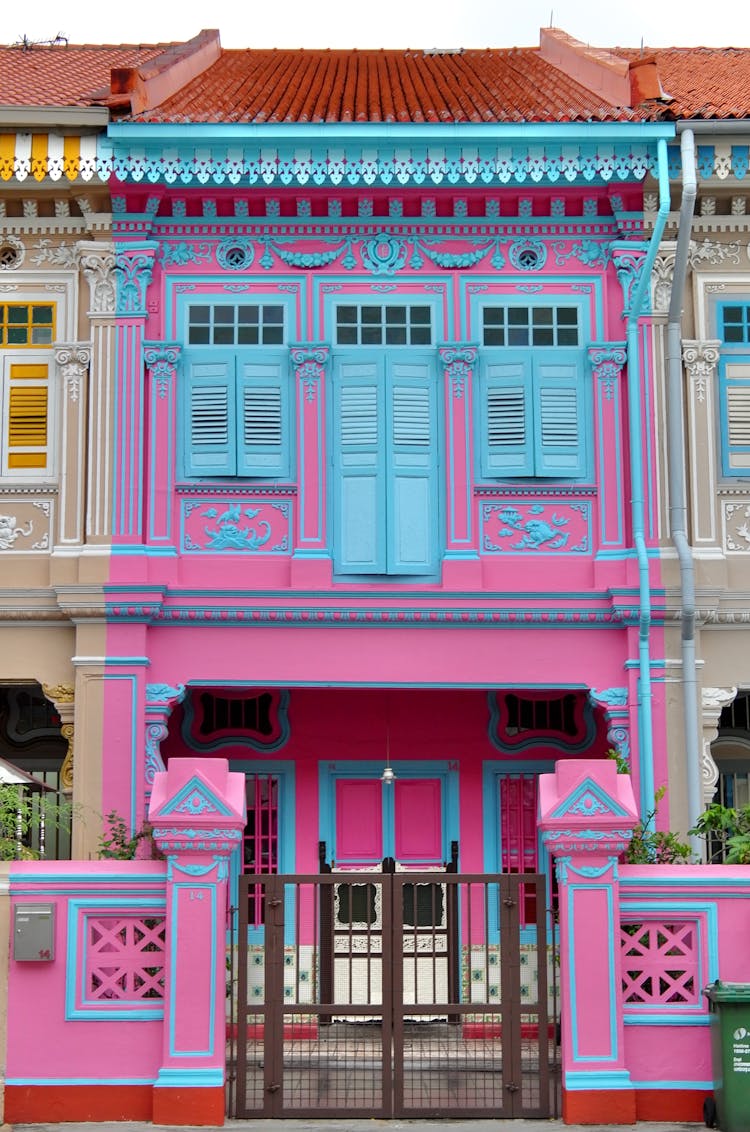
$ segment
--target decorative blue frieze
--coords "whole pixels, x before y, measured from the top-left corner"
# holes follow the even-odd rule
[[[607,244],[591,239],[585,239],[577,243],[567,244],[562,241],[553,242],[551,246],[557,266],[563,266],[572,258],[576,258],[584,265],[591,268],[605,268],[611,257],[610,249]]]
[[[508,253],[511,264],[518,270],[529,271],[535,271],[543,268],[547,258],[547,251],[544,242],[535,238],[525,238],[512,241]]]
[[[587,502],[563,503],[557,499],[528,502],[520,499],[507,499],[501,502],[482,502],[481,507],[481,545],[484,552],[490,554],[588,554],[591,548],[591,505]]]
[[[290,502],[247,498],[212,498],[208,495],[200,499],[185,499],[181,501],[181,551],[188,553],[216,553],[280,555],[290,554]]]

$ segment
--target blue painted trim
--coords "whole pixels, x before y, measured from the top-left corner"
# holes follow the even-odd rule
[[[99,1076],[95,1078],[87,1077],[67,1077],[8,1077],[4,1080],[6,1085],[15,1086],[51,1086],[68,1085],[72,1086],[87,1085],[154,1085],[154,1077],[128,1077],[120,1078]]]
[[[625,1026],[666,1026],[670,1027],[693,1026],[709,1026],[711,1020],[709,1015],[684,1015],[673,1013],[662,1015],[654,1015],[642,1016],[635,1014],[624,1013],[623,1020]],[[625,1010],[629,1010],[626,1005]]]
[[[708,1080],[676,1080],[642,1081],[632,1080],[633,1087],[642,1090],[672,1090],[679,1089],[689,1091],[705,1091],[712,1092],[716,1084],[712,1078]]]
[[[188,696],[184,699],[181,738],[188,748],[201,754],[211,751],[215,751],[228,747],[235,748],[249,748],[261,754],[278,750],[284,747],[289,739],[290,729],[288,710],[289,702],[289,692],[284,688],[278,698],[279,737],[275,741],[267,743],[256,740],[245,734],[230,734],[210,742],[200,743],[195,740],[191,730],[195,715],[193,696]],[[201,689],[205,689],[207,685],[201,684]]]
[[[219,1068],[197,1067],[190,1069],[164,1067],[159,1070],[157,1078],[154,1084],[154,1088],[198,1088],[213,1087],[220,1088],[224,1086],[225,1080],[224,1070]]]
[[[86,938],[89,915],[95,912],[104,918],[114,909],[121,913],[143,914],[147,910],[165,913],[166,907],[165,897],[141,897],[136,899],[131,893],[126,896],[109,898],[104,894],[98,897],[68,898],[65,990],[65,1020],[99,1021],[105,1020],[138,1021],[162,1019],[164,1015],[163,1000],[159,1006],[134,1006],[134,1000],[126,1001],[119,1007],[110,1000],[86,999],[85,994],[87,979],[87,961]],[[82,937],[79,941],[79,922],[82,928]],[[89,913],[81,914],[87,908]]]
[[[579,1050],[577,1009],[578,1005],[577,982],[578,974],[573,957],[575,953],[575,934],[577,925],[574,913],[574,893],[579,889],[585,891],[600,890],[606,892],[607,900],[609,953],[608,958],[608,967],[610,1002],[614,1004],[618,1001],[620,990],[615,981],[615,944],[619,945],[619,933],[615,932],[614,898],[612,884],[580,884],[570,883],[567,887],[569,938],[565,960],[569,965],[572,1048],[572,1056],[577,1063],[589,1062],[603,1064],[620,1059],[617,1038],[617,1018],[615,1009],[610,1011],[609,1025],[611,1053],[602,1056],[582,1055]]]
[[[228,806],[214,793],[209,785],[196,774],[172,797],[164,808],[159,818],[181,811],[181,807],[188,799],[190,795],[198,793],[201,803],[206,802],[213,807],[221,816],[231,816],[232,812]],[[196,810],[197,815],[208,809],[207,806],[202,809]],[[188,807],[188,812],[192,814],[193,810]]]
[[[606,806],[610,813],[619,818],[627,816],[627,811],[621,806],[595,782],[588,777],[575,790],[552,814],[552,818],[559,818],[570,813],[583,795],[587,793],[591,794],[599,801]]]
[[[561,757],[568,757],[588,750],[596,737],[596,721],[594,717],[594,706],[588,697],[584,702],[582,712],[585,729],[583,738],[574,743],[565,743],[561,740],[544,737],[537,733],[517,743],[505,743],[499,735],[499,724],[501,711],[497,689],[490,689],[487,696],[489,713],[488,738],[494,748],[506,753],[518,755],[520,752],[538,747],[541,743],[560,753]],[[513,685],[513,690],[551,690],[549,684],[522,685]],[[567,686],[555,685],[553,691],[568,690]],[[574,690],[580,692],[588,692],[587,688],[578,685]]]
[[[620,875],[621,901],[620,899],[621,919],[624,912],[633,917],[643,916],[647,919],[662,919],[666,913],[673,913],[696,922],[698,934],[699,962],[699,980],[701,987],[719,978],[719,948],[718,911],[716,901],[691,899],[687,896],[683,899],[632,900],[622,895],[623,883]],[[707,1009],[702,1003],[702,1013]],[[685,1011],[696,1008],[683,1007]]]
[[[172,889],[171,916],[170,964],[169,995],[169,1056],[177,1058],[214,1057],[215,1034],[216,984],[215,972],[216,968],[217,926],[217,895],[216,884],[199,882],[195,878],[184,881],[175,882]],[[178,891],[185,888],[204,890],[209,894],[211,909],[211,937],[208,969],[210,973],[209,1008],[209,1040],[207,1049],[199,1050],[176,1050],[175,1045],[175,1034],[174,1029],[176,1010],[176,975],[180,953],[178,943],[180,932]]]
[[[66,889],[72,884],[106,883],[109,888],[120,884],[130,886],[143,884],[164,889],[166,878],[166,863],[162,876],[158,873],[105,873],[101,871],[81,871],[58,873],[35,872],[31,874],[24,872],[9,872],[9,879],[13,887],[12,895],[16,895],[24,887],[39,893],[38,885],[51,885],[55,887],[51,890],[59,894],[62,888]],[[136,892],[128,894],[136,897],[140,895]],[[148,894],[149,888],[144,891]]]
[[[572,1070],[564,1072],[564,1080],[565,1088],[570,1091],[583,1091],[629,1089],[633,1087],[629,1072],[625,1070],[615,1071],[576,1071]]]

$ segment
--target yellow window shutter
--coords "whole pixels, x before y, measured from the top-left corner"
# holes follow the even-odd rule
[[[8,450],[7,463],[9,469],[45,469],[48,464],[48,367],[43,364],[19,364],[10,366],[10,382],[8,406]]]

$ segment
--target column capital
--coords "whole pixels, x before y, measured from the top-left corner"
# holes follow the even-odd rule
[[[460,344],[441,346],[438,350],[439,359],[443,367],[445,377],[451,383],[453,395],[457,399],[463,397],[466,381],[471,377],[477,356],[478,348],[475,344],[458,343]]]
[[[721,340],[690,340],[684,339],[682,343],[682,359],[687,373],[695,387],[697,399],[701,402],[705,401],[707,383],[712,380],[719,360],[721,344]]]
[[[311,402],[316,400],[320,384],[324,378],[325,370],[329,357],[330,349],[327,344],[298,344],[290,347],[290,355],[297,382],[304,386],[306,401]]]

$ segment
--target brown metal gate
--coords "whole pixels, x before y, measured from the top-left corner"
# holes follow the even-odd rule
[[[314,875],[241,877],[236,953],[237,991],[233,1004],[229,1072],[232,1117],[547,1117],[557,1115],[558,1078],[554,1018],[554,957],[543,875],[475,875],[427,872],[344,872]],[[262,942],[248,941],[248,902],[262,893],[265,925]]]

